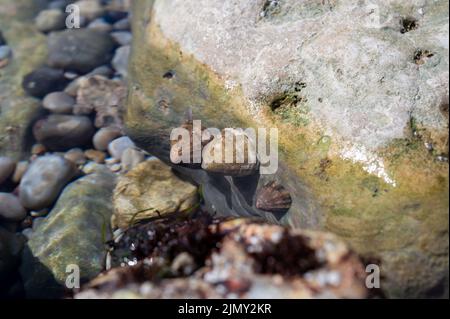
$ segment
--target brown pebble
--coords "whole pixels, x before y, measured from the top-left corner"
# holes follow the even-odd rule
[[[86,157],[84,153],[81,149],[77,148],[74,148],[65,153],[64,158],[77,165],[82,165],[86,163]]]
[[[100,164],[103,164],[105,161],[106,155],[104,152],[92,149],[90,149],[84,152],[85,155],[88,159]]]
[[[18,183],[19,183],[22,177],[28,168],[29,164],[29,162],[27,161],[21,161],[17,163],[16,168],[14,172],[12,177],[12,181],[17,184]]]

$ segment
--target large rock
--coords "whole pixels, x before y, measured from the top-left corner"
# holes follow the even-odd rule
[[[86,73],[101,65],[109,62],[115,45],[113,40],[110,35],[104,32],[92,29],[71,29],[53,33],[49,37],[48,42],[49,54],[47,63],[53,67],[76,71],[82,73]]]
[[[47,298],[56,297],[61,297],[66,279],[66,266],[75,264],[79,266],[82,283],[96,276],[104,268],[105,248],[105,242],[110,238],[109,227],[109,222],[113,208],[111,198],[115,182],[114,174],[103,170],[82,178],[69,185],[64,191],[57,203],[48,216],[33,227],[33,233],[23,254],[23,262],[21,268],[21,273],[24,281],[27,297]]]
[[[198,203],[197,188],[189,183],[181,180],[175,176],[170,167],[166,165],[158,160],[148,160],[139,164],[133,169],[123,176],[119,178],[114,194],[114,210],[113,223],[121,228],[125,229],[137,222],[147,219],[179,213],[180,214],[185,214],[193,211]]]
[[[264,1],[226,2],[220,1],[136,0],[133,11],[134,40],[129,70],[130,86],[126,119],[127,133],[136,145],[169,163],[170,135],[172,129],[185,123],[187,110],[206,127],[253,127],[278,128],[280,160],[276,174],[237,178],[181,167],[175,169],[201,184],[206,206],[217,214],[256,215],[297,227],[325,228],[345,238],[360,253],[380,256],[386,276],[381,285],[390,297],[446,296],[448,284],[448,165],[448,10],[447,2],[399,1],[394,3],[382,1]],[[287,214],[276,215],[256,208],[255,199],[260,189],[271,180],[281,184],[293,199]],[[427,273],[427,277],[413,275]]]
[[[34,16],[47,5],[47,1],[43,0],[30,1],[26,0],[3,0],[0,9],[0,29],[4,39],[13,51],[13,55],[7,66],[0,69],[0,155],[10,156],[17,160],[23,157],[28,145],[26,141],[29,126],[39,111],[39,102],[33,98],[27,96],[21,86],[23,77],[41,65],[45,60],[47,49],[45,36],[39,33],[34,27]]]

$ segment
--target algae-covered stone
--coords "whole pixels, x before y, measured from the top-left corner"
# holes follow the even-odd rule
[[[441,249],[448,243],[448,209],[449,205],[448,142],[448,5],[446,1],[399,1],[395,3],[382,1],[246,1],[242,2],[161,0],[135,0],[133,4],[133,42],[129,67],[129,91],[125,133],[141,148],[170,164],[170,132],[185,122],[185,114],[190,109],[194,120],[201,120],[204,127],[227,128],[277,128],[279,139],[279,164],[277,174],[235,178],[182,167],[174,167],[201,185],[206,208],[218,214],[245,216],[256,215],[296,227],[327,229],[348,241],[359,253],[380,256],[384,271],[389,271],[380,284],[390,297],[445,295],[448,287],[448,250]],[[263,185],[272,181],[282,185],[292,197],[292,204],[286,214],[278,216],[255,208],[255,196]],[[414,274],[428,273],[428,280],[412,280]]]
[[[136,222],[147,219],[178,213],[182,214],[187,213],[196,207],[198,201],[197,188],[191,184],[181,180],[172,172],[170,167],[158,160],[148,160],[140,164],[123,176],[119,178],[117,185],[114,191],[114,210],[113,223],[119,227],[124,229]]]
[[[21,158],[27,146],[25,142],[28,127],[39,111],[39,102],[33,98],[27,96],[21,86],[23,77],[41,65],[45,60],[47,50],[45,36],[36,30],[34,24],[34,18],[38,11],[46,7],[48,1],[42,0],[31,1],[25,0],[3,0],[0,7],[0,29],[5,41],[12,50],[13,54],[7,66],[0,69],[0,155],[10,156],[17,160]]]
[[[105,169],[82,178],[67,186],[54,207],[47,217],[34,225],[33,233],[23,254],[23,263],[21,267],[21,272],[24,282],[27,297],[38,297],[43,298],[60,297],[68,274],[66,270],[69,265],[78,265],[82,283],[94,277],[103,270],[104,260],[106,254],[105,243],[110,237],[110,218],[113,210],[111,197],[115,182],[115,176]]]

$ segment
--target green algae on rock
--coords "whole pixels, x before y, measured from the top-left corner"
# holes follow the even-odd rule
[[[254,4],[242,3],[243,10],[217,11],[219,16],[200,21],[203,30],[214,30],[209,34],[203,34],[196,23],[203,13],[222,2],[138,0],[134,2],[134,39],[130,69],[130,86],[126,124],[129,135],[139,146],[168,162],[170,130],[182,124],[185,111],[191,107],[194,119],[200,119],[204,127],[275,127],[279,128],[280,168],[275,176],[262,176],[254,181],[206,175],[201,170],[177,169],[203,186],[205,201],[210,200],[210,208],[241,216],[256,215],[297,227],[326,229],[344,238],[360,253],[380,256],[385,276],[381,284],[389,297],[448,296],[448,163],[439,160],[438,154],[448,155],[448,142],[445,89],[438,84],[446,82],[440,75],[448,64],[448,49],[427,38],[425,42],[439,54],[417,67],[409,53],[408,37],[423,39],[423,32],[433,29],[442,38],[442,26],[448,19],[448,9],[441,0],[428,7],[430,14],[423,16],[420,29],[401,33],[401,26],[393,23],[380,31],[371,29],[364,34],[364,27],[356,31],[358,37],[374,36],[378,42],[398,41],[399,50],[405,50],[400,65],[396,59],[388,63],[387,58],[372,50],[374,62],[393,65],[393,70],[401,70],[388,79],[381,79],[380,85],[394,85],[404,94],[408,105],[416,105],[413,114],[428,133],[418,139],[406,132],[412,115],[403,109],[386,109],[388,113],[378,116],[375,111],[390,101],[397,105],[395,94],[380,88],[374,91],[379,97],[369,103],[381,102],[372,108],[364,104],[364,99],[355,100],[354,92],[360,92],[359,82],[352,83],[354,71],[366,74],[364,61],[329,60],[326,53],[323,59],[308,59],[308,68],[314,68],[319,80],[335,69],[339,87],[349,94],[340,97],[322,96],[330,88],[314,89],[314,83],[306,81],[306,87],[297,85],[298,81],[287,76],[286,83],[265,75],[266,69],[279,73],[296,71],[288,65],[297,53],[288,56],[295,46],[277,46],[277,61],[256,64],[245,57],[245,52],[231,50],[237,39],[207,47],[235,27],[243,33],[237,38],[250,36],[247,27],[267,28],[265,32],[281,23],[306,23],[305,30],[317,27],[301,20],[304,10],[285,11],[254,20],[245,18],[233,19],[228,15],[254,14],[245,10]],[[278,218],[255,209],[253,200],[257,189],[272,179],[281,183],[292,195],[292,205],[287,214]],[[326,127],[319,115],[340,101],[350,100],[358,104],[360,113],[352,115],[336,107],[325,118],[325,124],[338,127],[342,136]],[[352,5],[343,3],[328,14],[329,8],[307,8],[314,17],[336,23],[336,12],[348,10]],[[379,6],[400,16],[406,16],[417,4],[400,4],[396,7],[389,7],[380,2]],[[173,23],[174,10],[179,14],[197,5],[201,14]],[[317,39],[304,38],[304,43],[310,41],[320,52],[322,43],[334,28],[325,28]],[[417,92],[416,84],[405,88],[404,84],[424,83],[419,89],[422,100],[415,103],[412,92]],[[352,36],[343,31],[337,41],[351,42]],[[406,72],[407,82],[395,81],[400,72]],[[220,63],[240,56],[244,57],[236,63]],[[178,32],[179,26],[189,31],[190,37]],[[271,49],[266,46],[266,54],[260,56],[259,61],[267,58]],[[436,154],[428,150],[430,141],[435,144]],[[421,278],[412,279],[415,273],[429,273]],[[231,46],[229,50],[216,51],[220,45]],[[380,68],[368,68],[374,77]],[[289,12],[301,15],[298,22]],[[256,80],[247,74],[249,70],[256,75]],[[215,18],[223,22],[214,25]],[[257,36],[265,37],[263,30]],[[365,9],[355,6],[356,11]],[[328,117],[334,114],[333,122]],[[433,69],[437,72],[425,73]]]
[[[17,160],[23,157],[27,147],[28,131],[30,125],[39,112],[39,105],[38,101],[26,95],[21,86],[23,77],[30,72],[41,65],[46,59],[47,49],[45,36],[39,33],[34,26],[34,15],[46,5],[46,1],[40,0],[36,1],[18,0],[3,0],[0,9],[0,29],[5,39],[13,52],[9,64],[0,69],[0,154],[10,156]]]

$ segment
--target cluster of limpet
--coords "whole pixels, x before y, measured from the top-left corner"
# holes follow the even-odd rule
[[[181,125],[181,128],[185,129],[189,132],[190,142],[190,146],[189,163],[180,163],[181,166],[197,169],[202,169],[208,173],[217,174],[234,177],[243,177],[255,175],[259,173],[260,164],[257,157],[256,146],[256,142],[241,129],[228,128],[221,131],[219,135],[206,139],[202,139],[206,128],[202,127],[199,131],[195,129],[191,118]],[[292,199],[288,191],[281,185],[275,181],[271,181],[262,186],[256,195],[256,208],[265,211],[273,213],[286,213],[292,205]],[[177,146],[181,138],[171,141],[171,158],[182,156],[182,149]],[[201,158],[199,163],[195,163],[194,148],[200,149]]]

